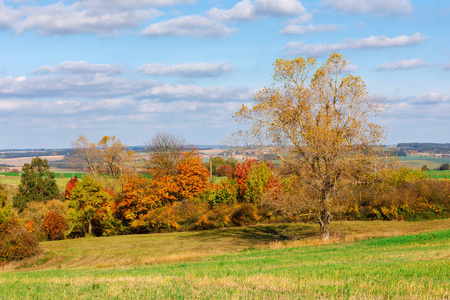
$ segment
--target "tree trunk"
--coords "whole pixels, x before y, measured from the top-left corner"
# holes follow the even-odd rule
[[[330,225],[332,217],[328,209],[323,209],[320,213],[319,217],[320,231],[320,232],[322,239],[326,241],[330,239]]]
[[[88,235],[91,236],[92,236],[92,221],[90,218],[88,221]]]

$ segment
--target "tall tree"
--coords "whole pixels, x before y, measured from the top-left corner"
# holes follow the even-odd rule
[[[89,176],[85,176],[82,181],[78,182],[71,192],[69,199],[68,208],[69,206],[68,218],[72,223],[74,227],[72,230],[83,234],[94,235],[92,234],[100,235],[104,234],[111,226],[113,219],[112,209],[113,203],[113,199],[104,189],[99,183]]]
[[[370,98],[367,93],[365,84],[360,77],[347,74],[348,61],[337,53],[333,53],[320,67],[314,58],[277,59],[274,64],[274,83],[254,94],[255,104],[250,107],[245,105],[234,115],[237,122],[249,123],[249,128],[235,135],[248,142],[271,149],[289,168],[293,177],[291,181],[301,179],[302,184],[306,185],[310,198],[308,210],[312,212],[320,226],[324,240],[330,237],[330,222],[332,218],[332,211],[336,202],[335,192],[339,184],[356,170],[364,170],[378,161],[374,153],[374,146],[382,140],[384,128],[370,121],[369,117],[377,114],[381,108],[378,101]]]
[[[89,139],[82,135],[78,135],[78,139],[72,142],[72,148],[74,149],[75,159],[78,163],[84,165],[88,168],[90,172],[96,175],[100,173],[102,165],[102,161],[99,149],[98,149],[96,144],[89,141]]]
[[[183,159],[183,153],[187,147],[186,142],[183,138],[163,132],[159,132],[147,143],[146,148],[150,157],[147,166],[153,175],[174,175],[177,171],[177,166]]]
[[[127,162],[131,160],[132,156],[132,152],[127,150],[126,145],[122,144],[121,141],[114,136],[104,136],[97,144],[100,158],[101,157],[103,168],[103,173],[110,174],[114,178],[118,178],[124,171]]]
[[[46,159],[37,157],[32,159],[31,163],[25,163],[22,169],[21,183],[20,183],[18,192],[13,199],[13,206],[21,211],[26,208],[28,202],[35,201],[43,201],[59,198],[59,192],[53,172],[50,172],[50,168]]]

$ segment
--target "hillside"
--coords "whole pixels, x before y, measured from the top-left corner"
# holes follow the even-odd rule
[[[311,228],[300,224],[293,227],[278,226],[257,226],[246,228],[170,234],[81,239],[69,241],[44,243],[42,247],[53,252],[55,257],[39,268],[48,269],[1,273],[0,298],[17,299],[31,298],[36,299],[101,299],[247,299],[390,298],[401,299],[422,298],[435,298],[444,299],[450,297],[450,276],[448,272],[450,264],[450,220],[422,222],[345,222],[338,224],[341,234],[340,244],[323,245],[311,235]],[[297,241],[274,241],[283,237],[282,233],[294,234],[294,229],[299,233]],[[135,255],[143,260],[122,260],[127,255]],[[397,236],[382,238],[357,241],[372,236]],[[114,269],[110,266],[114,261],[118,263]],[[224,253],[220,255],[206,255],[212,253]],[[419,232],[428,232],[417,235],[411,235]],[[128,254],[134,248],[136,253]]]

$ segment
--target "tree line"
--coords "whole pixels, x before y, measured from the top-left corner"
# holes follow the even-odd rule
[[[106,136],[95,144],[82,135],[72,144],[77,164],[85,165],[89,173],[81,179],[72,178],[59,200],[55,200],[53,179],[43,159],[23,168],[31,175],[22,177],[21,187],[13,202],[13,208],[2,205],[2,225],[12,229],[22,224],[24,237],[28,233],[38,239],[76,238],[74,237],[195,230],[254,224],[258,222],[293,222],[306,221],[318,223],[321,236],[328,240],[332,234],[330,225],[333,220],[410,220],[450,217],[450,181],[428,179],[424,172],[412,171],[398,165],[392,157],[380,154],[385,128],[371,121],[382,107],[377,99],[369,97],[362,78],[346,73],[348,61],[335,52],[320,66],[314,58],[279,59],[274,62],[274,84],[255,93],[253,106],[243,105],[234,115],[236,121],[247,124],[247,129],[236,133],[229,141],[237,146],[252,145],[277,158],[279,164],[253,159],[238,161],[232,158],[213,158],[206,164],[202,162],[198,150],[188,145],[183,138],[165,133],[157,133],[146,145],[147,153],[138,159],[116,136]],[[212,173],[223,178],[219,181],[212,180]]]

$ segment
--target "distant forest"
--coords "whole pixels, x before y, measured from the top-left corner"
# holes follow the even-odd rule
[[[409,150],[421,152],[426,152],[440,154],[449,154],[450,152],[450,143],[398,143],[397,148],[404,150]]]

